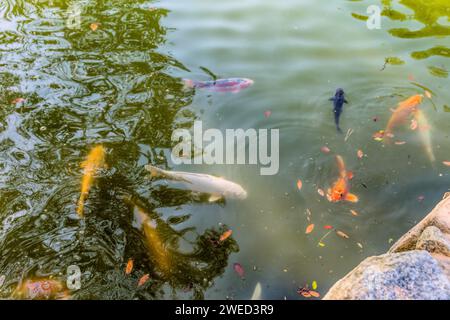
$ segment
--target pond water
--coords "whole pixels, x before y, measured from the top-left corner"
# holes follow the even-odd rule
[[[437,203],[449,188],[450,168],[442,163],[450,160],[449,135],[450,2],[446,0],[357,1],[269,0],[177,0],[156,2],[144,0],[0,0],[0,277],[0,298],[12,297],[17,286],[27,279],[53,278],[65,282],[69,265],[77,265],[81,271],[81,289],[69,291],[73,299],[174,299],[178,298],[249,299],[259,281],[264,299],[303,299],[296,290],[315,281],[320,295],[367,256],[382,254]],[[174,165],[170,158],[172,132],[178,128],[192,128],[195,120],[201,120],[204,128],[231,129],[239,128],[280,129],[280,167],[277,175],[261,176],[258,165]],[[209,202],[206,196],[175,188],[168,182],[151,180],[143,166],[149,163],[170,170],[199,172],[222,176],[243,186],[248,192],[247,199]],[[425,98],[421,107],[429,122],[435,162],[430,163],[417,131],[410,130],[408,124],[399,127],[394,138],[407,143],[386,145],[371,136],[384,128],[396,105],[413,94],[425,94],[426,89],[432,98]],[[79,166],[96,144],[106,148],[106,167],[98,173],[86,199],[83,220],[76,214],[84,168]],[[360,202],[331,202],[317,193],[319,188],[327,190],[337,178],[336,154],[341,155],[354,176],[350,183]],[[220,93],[184,88],[181,79],[210,80],[217,78],[244,77],[254,80],[254,85],[237,93]],[[154,232],[164,252],[158,252],[132,224],[135,207],[151,216],[156,228]],[[338,87],[344,88],[348,102],[341,117],[342,135],[336,132],[330,98]],[[382,8],[381,29],[369,30],[365,21],[369,4]],[[218,244],[219,235],[231,228],[231,237]],[[246,272],[243,280],[233,268],[238,262]],[[135,261],[130,275],[124,272],[128,259]],[[161,268],[161,254],[170,257],[167,268]],[[136,284],[145,273],[150,278],[142,287]],[[316,226],[310,234],[304,234],[309,224]],[[324,145],[332,151],[326,154],[320,150]],[[335,231],[343,231],[349,238],[340,237]],[[299,179],[304,183],[300,191],[296,185]],[[357,149],[365,153],[361,160],[357,155]]]

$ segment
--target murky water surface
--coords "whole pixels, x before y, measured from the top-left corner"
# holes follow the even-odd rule
[[[262,286],[262,299],[302,299],[295,290],[315,280],[322,295],[336,281],[367,256],[385,252],[395,240],[423,217],[449,189],[449,168],[441,162],[450,160],[449,136],[450,110],[449,70],[450,4],[448,0],[355,1],[259,0],[179,0],[154,2],[145,0],[0,0],[0,254],[1,298],[8,298],[27,279],[51,278],[65,283],[68,265],[77,265],[81,270],[81,289],[68,292],[73,298],[122,299],[221,298],[249,299],[258,281]],[[261,176],[257,165],[173,165],[170,160],[171,134],[177,128],[192,128],[194,120],[202,120],[204,128],[278,128],[280,132],[280,170],[276,176]],[[221,176],[241,184],[248,192],[248,199],[209,203],[207,196],[176,189],[166,181],[152,181],[143,167],[147,162],[168,169],[201,172]],[[426,90],[432,94],[432,101],[425,97],[422,109],[429,122],[436,162],[431,165],[417,131],[409,130],[409,123],[399,127],[394,140],[407,143],[387,145],[373,139],[372,134],[384,128],[398,102]],[[326,189],[338,178],[334,154],[340,154],[354,175],[350,191],[359,197],[359,203],[331,203],[317,193],[318,188]],[[96,144],[106,148],[106,165],[96,176],[85,203],[83,220],[76,213],[83,173],[80,164]],[[255,80],[254,86],[234,94],[185,89],[180,79],[210,80],[215,78],[244,77]],[[340,121],[344,134],[335,132],[330,98],[338,86],[345,89],[348,101]],[[144,212],[152,219],[151,243],[146,241],[142,231],[133,226],[133,213]],[[381,30],[369,30],[366,26],[367,7],[374,3],[382,8]],[[328,225],[349,235],[347,240],[328,230],[323,227]],[[228,229],[234,230],[232,236],[219,244],[216,240]],[[238,262],[246,272],[242,280],[232,267]],[[135,263],[131,274],[125,274],[125,266],[131,257]],[[147,273],[150,279],[138,288],[138,280]],[[315,229],[306,236],[306,227],[314,222]],[[327,154],[320,151],[325,144],[332,151]],[[298,178],[304,183],[301,190],[296,189]],[[366,155],[358,160],[358,148]],[[349,128],[354,132],[344,141]]]

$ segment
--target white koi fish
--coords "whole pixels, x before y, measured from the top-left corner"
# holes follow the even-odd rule
[[[431,128],[427,119],[425,115],[421,110],[417,109],[414,113],[414,118],[416,119],[417,123],[417,129],[419,132],[420,137],[424,146],[428,157],[433,164],[435,162],[435,158],[432,147],[431,140]]]
[[[151,165],[146,165],[145,169],[149,171],[152,177],[166,179],[184,183],[188,189],[196,192],[207,193],[211,195],[208,201],[213,202],[223,198],[239,199],[243,200],[247,197],[247,193],[240,185],[222,178],[206,174],[192,173],[187,172],[167,171]]]

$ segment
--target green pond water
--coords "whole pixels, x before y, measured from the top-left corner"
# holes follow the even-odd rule
[[[421,219],[449,189],[450,168],[442,163],[450,160],[449,136],[450,0],[355,1],[271,0],[177,0],[153,2],[145,0],[0,0],[0,278],[0,298],[9,298],[20,282],[33,278],[52,278],[65,282],[69,265],[77,265],[82,272],[80,289],[69,292],[74,299],[174,299],[178,298],[249,299],[259,281],[264,299],[303,299],[296,290],[315,281],[322,296],[337,281],[366,257],[384,253],[394,241]],[[280,170],[275,176],[261,176],[258,165],[173,165],[170,158],[171,134],[177,128],[192,128],[194,120],[202,120],[204,128],[230,129],[234,128],[280,129]],[[168,169],[208,173],[240,183],[248,191],[248,199],[209,203],[206,196],[176,189],[167,181],[151,181],[143,165],[150,163]],[[426,88],[432,95],[432,101],[426,97],[421,107],[429,121],[436,163],[430,163],[418,134],[404,125],[397,129],[395,139],[407,142],[402,145],[386,145],[373,139],[373,133],[384,129],[394,107],[412,94],[423,94]],[[79,219],[76,212],[83,170],[80,165],[94,145],[105,146],[107,167],[98,173],[85,204],[85,219]],[[326,189],[338,178],[334,154],[340,154],[354,175],[350,191],[359,197],[359,203],[331,203],[317,193],[318,188]],[[141,231],[133,227],[133,205],[123,199],[130,198],[156,222],[156,232],[170,259],[170,271],[162,270],[158,258],[148,246]],[[254,79],[254,85],[236,94],[184,89],[180,79],[210,80],[215,78],[242,77]],[[330,99],[337,87],[345,88],[348,101],[341,118],[342,135],[336,132]],[[382,8],[381,29],[369,30],[365,21],[367,6],[375,4]],[[80,8],[80,26],[68,23],[68,12]],[[348,234],[347,240],[332,232],[319,243],[329,225]],[[218,244],[217,239],[227,229],[233,229],[232,237]],[[244,280],[233,270],[233,263],[240,263],[245,271]],[[126,276],[124,267],[130,257],[135,261],[132,273]],[[136,283],[143,274],[150,274],[150,280],[139,288]],[[304,229],[313,222],[315,229],[307,236]],[[320,151],[325,144],[332,150],[328,155]],[[346,142],[344,138],[348,129],[354,130]],[[297,190],[297,179],[303,181],[303,189]],[[358,160],[358,148],[366,155]]]

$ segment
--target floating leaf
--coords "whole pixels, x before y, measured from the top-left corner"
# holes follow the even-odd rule
[[[358,150],[357,153],[357,155],[359,159],[363,158],[364,154],[362,150]]]
[[[403,145],[407,143],[404,141],[397,141],[396,140],[395,145]]]
[[[229,238],[232,234],[232,230],[231,229],[226,231],[220,236],[219,242],[220,241],[222,242]]]
[[[133,259],[129,259],[126,266],[125,272],[126,274],[130,274],[132,272],[133,266]]]
[[[425,90],[425,96],[430,99],[432,98],[432,97],[431,93],[427,90]]]
[[[244,269],[241,264],[237,263],[234,263],[233,268],[236,273],[242,278],[244,277],[245,273]]]
[[[352,209],[350,211],[353,216],[359,216],[359,213],[356,211]]]
[[[321,242],[320,242],[317,244],[321,247],[325,247],[325,244]]]
[[[436,76],[436,77],[447,78],[449,73],[448,72],[447,70],[439,67],[432,66],[428,66],[428,69],[431,75]]]
[[[150,277],[149,274],[146,274],[144,275],[140,278],[138,283],[138,287],[143,285],[148,281]]]
[[[301,190],[302,189],[302,185],[303,185],[301,180],[299,179],[297,182],[297,186],[298,190]]]
[[[418,126],[418,124],[416,120],[415,119],[411,119],[410,129],[412,130],[416,130]]]
[[[318,292],[311,290],[310,289],[309,293],[312,297],[319,298],[320,296],[320,294]]]
[[[322,148],[321,146],[321,151],[324,153],[329,153],[331,151],[329,147],[325,146],[323,146]]]
[[[305,234],[307,234],[311,233],[314,229],[314,224],[309,224],[311,225],[308,225],[306,229]]]
[[[450,166],[450,161],[443,161],[442,163],[446,166]]]
[[[334,228],[330,225],[326,225],[325,224],[324,229],[329,230]]]
[[[314,280],[312,283],[312,289],[315,290],[316,290],[318,286],[317,287],[317,282]]]
[[[446,105],[443,106],[444,112],[450,112],[450,107]]]
[[[349,236],[345,233],[339,230],[336,230],[336,234],[341,237],[347,239],[349,239]]]
[[[25,99],[20,97],[18,98],[17,98],[12,101],[12,104],[17,104],[25,102]]]
[[[357,242],[358,248],[359,246],[362,250],[363,249],[363,245],[361,243]]]
[[[405,62],[401,59],[397,57],[389,57],[385,58],[385,60],[386,65],[387,64],[394,65],[403,65]]]
[[[98,23],[92,23],[90,24],[90,28],[92,31],[96,31],[98,29],[99,25]]]
[[[319,188],[317,191],[319,195],[323,197],[324,195],[325,197],[325,192],[321,189]]]
[[[268,110],[264,112],[265,119],[266,118],[267,118],[271,116],[272,112],[273,111]]]

